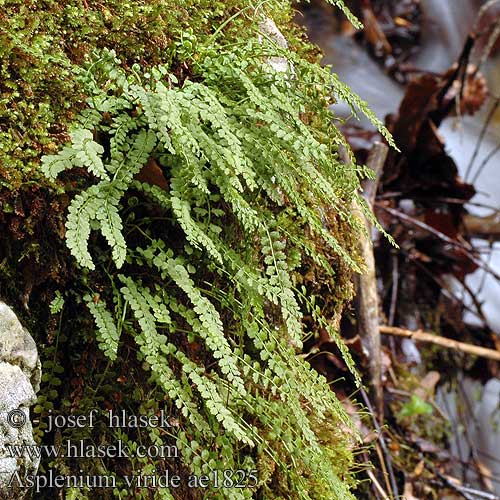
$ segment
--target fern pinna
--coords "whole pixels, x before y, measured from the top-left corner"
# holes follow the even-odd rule
[[[52,179],[71,167],[84,167],[95,177],[95,183],[74,197],[69,209],[66,238],[68,246],[81,267],[94,271],[91,230],[99,231],[109,245],[115,271],[106,270],[115,293],[94,302],[91,294],[84,296],[98,329],[98,342],[111,361],[119,357],[120,336],[135,338],[139,358],[151,372],[152,379],[175,404],[180,425],[176,440],[184,463],[193,473],[206,474],[216,469],[257,470],[258,482],[251,488],[212,488],[210,498],[252,498],[258,488],[262,498],[349,499],[352,480],[346,474],[352,457],[347,450],[343,456],[319,431],[330,428],[330,439],[349,449],[356,435],[345,412],[322,376],[313,371],[299,355],[304,336],[302,303],[295,287],[294,273],[306,253],[331,273],[326,252],[334,252],[355,270],[359,265],[323,223],[322,207],[329,206],[357,232],[361,226],[350,212],[351,201],[359,196],[359,168],[340,163],[335,152],[344,141],[332,122],[325,103],[331,90],[373,119],[382,132],[386,133],[361,100],[340,83],[334,75],[267,41],[256,39],[230,48],[197,46],[189,63],[193,77],[180,82],[164,65],[144,73],[137,67],[127,74],[112,51],[102,51],[80,75],[90,97],[87,108],[77,120],[69,144],[57,154],[43,157],[43,172]],[[153,159],[168,182],[167,190],[139,180],[138,173]],[[293,62],[293,74],[276,72],[265,61],[278,52]],[[318,312],[314,317],[317,327],[333,328]],[[136,216],[138,206],[148,206],[155,216]],[[342,349],[351,367],[348,350]]]

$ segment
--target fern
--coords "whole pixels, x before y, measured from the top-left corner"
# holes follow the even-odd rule
[[[86,191],[76,196],[72,202],[69,208],[68,218],[66,224],[66,237],[67,245],[71,252],[82,266],[86,267],[93,270],[95,266],[88,250],[88,241],[91,230],[91,222],[96,216],[99,206],[96,186],[93,186]]]
[[[93,298],[88,294],[83,297],[92,315],[98,328],[97,338],[100,346],[108,358],[112,361],[117,360],[117,355],[119,340],[120,336],[113,317],[110,311],[106,308],[106,304],[101,301],[94,302]]]
[[[148,302],[143,295],[148,295],[144,288],[139,288],[131,278],[119,276],[124,284],[121,290],[125,298],[130,304],[135,316],[141,327],[141,332],[136,340],[141,347],[146,362],[150,364],[156,380],[168,396],[175,401],[177,406],[185,417],[189,417],[190,422],[201,432],[210,435],[210,428],[199,413],[193,400],[190,389],[178,381],[170,367],[162,361],[161,353],[169,355],[174,347],[167,342],[167,338],[157,332],[154,317],[151,312]]]
[[[76,157],[76,151],[71,147],[66,147],[61,149],[57,155],[47,155],[42,158],[42,170],[45,175],[51,179],[55,179],[60,173],[73,167],[73,161]]]
[[[281,238],[279,232],[275,231],[268,232],[267,228],[263,234],[262,251],[266,268],[265,278],[262,279],[263,287],[265,291],[266,297],[274,303],[281,305],[283,317],[287,327],[291,342],[297,347],[302,347],[302,342],[301,336],[302,332],[302,316],[293,292],[291,279],[288,272],[288,266],[285,252],[286,244]]]
[[[42,169],[50,179],[73,167],[86,167],[96,182],[74,197],[69,208],[66,237],[68,247],[81,267],[103,272],[114,282],[115,270],[120,269],[116,317],[124,317],[118,329],[104,301],[84,297],[96,324],[98,342],[110,360],[116,360],[120,339],[125,333],[137,343],[139,360],[151,372],[151,380],[174,404],[183,427],[176,438],[185,466],[198,475],[229,467],[255,469],[261,461],[272,460],[274,473],[258,483],[264,497],[280,479],[291,498],[353,498],[338,473],[337,454],[320,440],[318,430],[332,420],[350,431],[337,439],[345,445],[357,439],[350,420],[322,376],[313,371],[298,353],[303,341],[303,307],[309,308],[316,327],[326,328],[334,338],[359,384],[350,353],[327,319],[298,292],[293,275],[306,255],[332,276],[332,254],[354,271],[360,268],[349,247],[325,224],[325,206],[356,234],[364,228],[349,210],[352,202],[358,198],[360,167],[340,163],[337,148],[345,142],[333,123],[324,98],[330,90],[369,117],[391,142],[390,136],[361,99],[340,83],[335,75],[270,42],[256,39],[229,47],[196,46],[196,36],[182,37],[176,53],[184,53],[188,39],[192,78],[179,82],[163,65],[143,73],[136,65],[133,75],[127,75],[113,51],[103,51],[80,75],[90,98],[71,135],[71,142],[59,154],[43,157]],[[167,190],[140,180],[138,175],[153,158],[167,180]],[[111,249],[111,260],[100,259],[98,269],[90,253],[95,251],[91,231],[99,231]],[[265,61],[278,52],[294,64],[294,73],[276,73]],[[252,491],[220,491],[212,487],[209,498],[251,498]]]
[[[152,263],[161,271],[169,275],[180,289],[188,296],[193,306],[193,310],[197,315],[197,321],[189,321],[194,330],[198,331],[203,337],[207,343],[207,347],[213,352],[214,357],[218,360],[222,372],[233,385],[236,390],[244,397],[246,392],[237,367],[237,359],[233,357],[230,347],[224,335],[222,322],[217,311],[210,301],[201,295],[188,273],[181,260],[169,258],[161,252],[152,259]],[[147,252],[141,252],[139,248],[139,254],[147,257]]]
[[[95,175],[103,179],[110,180],[102,162],[101,156],[104,151],[103,146],[93,141],[93,135],[88,129],[78,129],[70,134],[73,149],[76,153],[74,164],[78,166],[84,166]]]

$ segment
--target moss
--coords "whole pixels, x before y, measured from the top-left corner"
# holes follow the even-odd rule
[[[213,1],[209,0],[167,0],[131,1],[107,0],[102,2],[37,0],[28,1],[13,0],[3,2],[0,14],[0,226],[6,242],[0,253],[0,294],[26,310],[32,288],[44,283],[43,276],[37,273],[35,263],[45,269],[54,254],[54,246],[66,255],[61,239],[64,235],[63,217],[67,204],[61,190],[48,181],[39,170],[41,155],[54,153],[70,138],[66,129],[85,105],[86,95],[75,71],[97,48],[112,47],[128,69],[136,62],[145,67],[167,62],[178,65],[183,78],[189,76],[189,68],[176,58],[174,41],[178,40],[181,32],[188,30],[203,41],[224,25],[221,35],[229,45],[254,32],[255,27],[249,13],[254,5],[248,0]],[[262,12],[269,15],[285,28],[291,44],[301,55],[317,60],[317,49],[306,42],[303,30],[293,23],[294,11],[283,7],[283,2],[274,0],[262,5]],[[42,192],[48,209],[44,214],[32,215],[30,203],[18,213],[16,207],[25,205],[27,199],[37,198]],[[28,266],[37,278],[32,285],[24,279],[12,281],[9,276],[26,276]],[[72,177],[66,187],[71,191],[79,180]],[[33,265],[24,266],[32,256]]]
[[[78,0],[65,1],[4,1],[0,19],[0,124],[0,187],[18,188],[23,182],[36,180],[43,183],[37,168],[41,154],[50,154],[68,139],[66,132],[67,126],[84,104],[85,97],[74,71],[96,48],[112,47],[126,67],[138,62],[144,67],[175,59],[175,48],[173,41],[178,39],[180,33],[189,29],[201,40],[211,35],[226,22],[223,34],[228,44],[235,43],[244,33],[253,30],[252,23],[247,13],[254,5],[247,0],[211,1],[184,0],[116,1],[90,2]],[[303,53],[313,53],[310,46],[304,43],[302,32],[291,23],[293,11],[282,8],[282,2],[272,1],[262,6],[262,11],[286,26],[293,44]]]
[[[54,153],[69,139],[67,128],[85,104],[86,96],[75,70],[98,49],[106,47],[113,48],[127,69],[138,63],[145,67],[167,62],[180,66],[178,70],[184,78],[189,76],[189,67],[177,59],[174,41],[178,41],[181,32],[188,30],[202,41],[224,26],[217,36],[232,44],[255,31],[254,22],[249,14],[255,8],[249,0],[214,1],[210,0],[169,0],[129,1],[109,0],[98,2],[75,0],[64,2],[49,0],[3,1],[0,20],[0,224],[7,243],[0,252],[1,272],[4,277],[27,274],[24,264],[30,256],[44,268],[51,259],[54,245],[65,253],[59,239],[64,235],[63,214],[67,204],[61,197],[61,192],[41,174],[39,166],[41,155]],[[294,12],[280,1],[274,0],[264,4],[261,10],[285,27],[292,46],[303,55],[314,61],[318,52],[306,42],[303,31],[293,23]],[[0,292],[15,303],[26,307],[32,286],[4,279]],[[17,214],[14,208],[42,192],[47,204],[47,213],[32,216],[30,205]],[[73,190],[78,179],[70,178],[69,190]],[[38,276],[34,285],[43,284],[42,276]],[[36,266],[30,267],[36,276]]]
[[[181,81],[193,77],[192,67],[183,58],[182,49],[191,43],[188,37],[179,45],[181,34],[191,33],[203,45],[208,37],[219,37],[227,47],[235,45],[255,34],[254,4],[248,0],[211,1],[207,0],[101,1],[72,0],[67,2],[43,1],[4,2],[0,20],[0,121],[3,125],[0,134],[0,223],[6,242],[0,250],[0,294],[15,302],[43,350],[45,376],[42,396],[36,411],[42,416],[54,406],[63,413],[83,413],[95,406],[128,408],[132,414],[156,412],[165,402],[162,394],[153,392],[144,367],[136,358],[137,347],[129,336],[122,340],[119,355],[122,363],[110,367],[96,345],[92,326],[81,302],[81,290],[91,290],[98,302],[100,293],[112,304],[109,253],[97,236],[91,243],[99,255],[99,270],[89,278],[76,267],[64,244],[64,217],[69,199],[92,179],[82,169],[66,174],[63,184],[50,183],[41,175],[39,167],[41,155],[55,153],[68,139],[68,129],[88,97],[76,72],[97,48],[113,48],[127,73],[133,72],[136,63],[144,70],[159,63],[167,63]],[[338,318],[345,301],[351,297],[350,270],[338,257],[330,255],[327,260],[335,274],[326,281],[312,258],[303,260],[314,278],[304,280],[308,293],[329,298],[320,302],[324,316]],[[333,415],[330,426],[318,418],[313,427],[314,434],[320,434],[320,442],[337,463],[333,472],[350,480],[352,438],[340,429]],[[313,62],[317,60],[318,52],[305,42],[301,30],[292,24],[294,13],[287,2],[272,0],[261,5],[262,12],[273,18],[286,34],[294,51]],[[285,471],[298,479],[302,471],[293,471],[293,459],[278,472],[262,451],[258,466],[271,478],[267,498],[292,498],[294,484],[285,484]],[[139,431],[127,437],[98,428],[78,432],[67,429],[62,437],[74,440],[83,438],[111,442],[117,439],[143,439]],[[333,214],[327,214],[329,230],[350,254],[355,242],[349,227]],[[116,470],[115,463],[102,465],[90,459],[81,466],[87,473],[107,473],[105,467],[113,467],[118,474],[130,473],[129,468],[152,465],[131,461]],[[174,340],[186,353],[207,366],[205,354],[198,344],[186,341],[184,331]],[[57,289],[65,290],[67,303],[62,316],[50,315],[47,306]],[[314,478],[306,478],[311,484],[310,497],[323,497],[323,486]],[[74,465],[62,458],[53,464],[61,473],[70,473]],[[330,129],[319,115],[318,127],[325,136]],[[278,453],[287,448],[282,441],[273,442]],[[320,240],[311,244],[318,251],[322,250]],[[49,439],[39,426],[39,438]],[[310,116],[303,116],[305,124],[313,121]],[[148,491],[136,498],[150,498]],[[223,319],[231,327],[232,316]],[[227,236],[238,242],[238,234]],[[298,285],[302,274],[296,273]],[[189,491],[194,498],[199,492]],[[103,498],[112,497],[107,491]]]

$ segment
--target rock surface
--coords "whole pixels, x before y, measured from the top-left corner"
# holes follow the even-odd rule
[[[288,48],[288,42],[276,25],[272,19],[265,17],[259,24],[259,28],[263,36],[265,36],[278,46],[284,49]],[[294,69],[292,64],[288,62],[285,57],[269,57],[267,60],[268,63],[275,71],[288,73],[289,71],[294,76]],[[259,39],[263,39],[261,35]]]
[[[33,438],[32,427],[29,417],[29,409],[36,401],[36,393],[39,389],[41,374],[40,362],[35,342],[27,330],[23,327],[14,313],[6,304],[0,301],[0,498],[17,499],[24,498],[26,491],[19,487],[19,481],[13,481],[14,476],[22,478],[26,475],[36,474],[39,463],[39,458],[31,458],[27,452],[19,457],[12,457],[11,446],[28,445],[32,446],[36,444]]]

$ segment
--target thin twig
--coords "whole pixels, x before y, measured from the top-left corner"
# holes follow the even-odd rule
[[[392,254],[392,279],[391,296],[391,300],[389,314],[389,325],[393,326],[395,319],[396,312],[397,306],[398,288],[399,282],[399,260],[397,254]]]
[[[369,467],[371,466],[370,461],[367,453],[363,451],[362,455],[364,460],[364,463],[368,465],[366,471],[369,478],[371,480],[370,485],[375,497],[375,500],[381,500],[380,496],[379,491],[375,485],[375,483],[379,483],[378,482],[375,477],[375,481],[372,480],[374,476]],[[384,490],[383,494],[386,494]]]
[[[399,287],[399,256],[395,253],[393,253],[392,258],[392,279],[391,296],[391,300],[389,314],[389,326],[393,326],[395,321],[396,316],[397,306]],[[396,352],[395,340],[392,335],[389,340],[390,350],[395,358]]]
[[[392,460],[384,438],[383,432],[376,418],[374,411],[367,394],[363,388],[360,388],[360,392],[362,396],[365,405],[369,411],[373,424],[377,432],[378,438],[380,445],[383,452],[386,464],[389,475],[391,486],[394,498],[398,498],[398,491],[397,484],[392,465]]]
[[[477,312],[477,317],[482,320],[483,324],[487,327],[491,329],[489,325],[488,319],[486,317],[483,311],[481,302],[478,299],[479,292],[474,292],[471,288],[466,282],[466,280],[464,280],[459,282],[472,301]]]
[[[464,216],[463,220],[465,228],[468,234],[473,237],[484,238],[496,240],[500,239],[500,213],[495,213],[488,216],[482,217],[468,214]]]
[[[482,18],[488,10],[496,4],[500,3],[500,1],[498,0],[490,0],[485,3],[485,4],[481,6],[477,15],[473,28],[473,32],[477,32],[479,28],[479,23]]]
[[[379,442],[376,442],[375,445],[376,451],[378,456],[382,471],[382,475],[385,481],[385,485],[387,489],[387,491],[391,491],[391,485],[389,481],[389,475],[386,466],[381,447]]]
[[[365,180],[363,183],[363,195],[370,207],[373,207],[380,179],[383,171],[383,167],[388,153],[388,148],[384,143],[376,142],[371,149],[366,163],[367,167],[372,169],[375,174],[375,179],[371,180]]]
[[[478,168],[474,177],[472,180],[472,183],[475,183],[480,175],[487,164],[500,150],[500,144],[499,144],[493,148],[484,158],[482,162]]]
[[[477,141],[472,155],[463,180],[467,181],[468,177],[471,172],[473,165],[478,154],[485,135],[487,130],[494,115],[500,104],[500,99],[495,99],[493,104],[484,123]]]
[[[458,480],[444,475],[436,470],[435,472],[438,477],[443,481],[451,488],[468,500],[477,500],[478,498],[486,500],[500,500],[500,497],[497,495],[492,493],[486,492],[458,484]]]
[[[491,493],[485,492],[472,488],[465,486],[461,486],[460,489],[464,492],[469,493],[473,495],[477,498],[481,498],[487,500],[500,500],[499,496]]]
[[[415,226],[420,228],[436,236],[445,242],[462,250],[469,260],[479,267],[488,271],[493,276],[500,281],[500,275],[486,263],[480,259],[476,258],[468,248],[462,243],[450,238],[443,233],[428,225],[398,210],[377,203],[378,207],[394,215],[402,220],[404,220]]]
[[[446,197],[433,197],[431,201],[428,197],[411,196],[407,196],[406,193],[400,192],[387,192],[383,194],[377,196],[377,200],[398,198],[402,200],[420,201],[436,203],[446,203],[451,204],[468,205],[488,209],[498,213],[500,210],[497,206],[494,206],[489,204],[477,202],[473,202],[469,200],[460,198]]]
[[[383,500],[390,500],[389,496],[388,495],[382,487],[375,476],[372,471],[368,469],[367,473],[374,486],[380,495],[382,495]]]
[[[465,251],[470,251],[461,243],[449,237],[440,231],[429,225],[396,209],[382,205],[383,204],[377,204],[378,207],[388,212],[402,220],[406,221],[415,226],[438,237],[440,239],[449,244],[460,248]]]
[[[477,296],[481,296],[483,290],[486,283],[486,282],[488,275],[486,271],[483,271],[483,272],[480,283],[476,291],[475,295]],[[488,248],[487,249],[488,253],[486,262],[490,265],[493,257],[494,246],[492,241],[490,240],[488,244]],[[476,249],[478,252],[478,249],[476,245]]]
[[[494,27],[483,50],[481,55],[480,60],[477,66],[476,72],[480,71],[480,70],[488,58],[497,40],[500,35],[500,19],[497,19],[494,25]]]
[[[478,319],[483,320],[483,316],[477,311],[468,305],[464,303],[463,299],[460,298],[455,295],[447,284],[440,278],[436,274],[431,272],[427,267],[422,264],[417,260],[413,260],[413,263],[425,274],[441,288],[441,292],[444,296],[457,303],[467,311],[477,317]],[[401,249],[400,252],[408,258],[411,258],[411,254]],[[475,297],[471,295],[472,300],[474,301]],[[389,326],[393,326],[393,324],[389,324]]]
[[[464,465],[468,468],[469,472],[473,468],[472,472],[477,476],[477,480],[479,480],[481,475],[480,471],[477,470],[478,466],[477,464],[473,463],[472,464],[466,461],[462,462],[459,458],[455,457],[450,457],[450,460],[458,464]],[[495,485],[500,485],[500,476],[488,475],[487,477],[490,482],[497,484]],[[500,461],[494,457],[488,457],[495,462],[497,463]],[[477,455],[484,455],[481,450],[477,450]],[[447,415],[445,418],[449,418]]]
[[[500,361],[500,351],[470,344],[458,341],[419,330],[415,330],[415,331],[397,327],[385,326],[383,325],[379,327],[382,334],[387,334],[416,340],[421,342],[432,343],[446,348],[455,350],[480,357],[496,361]]]
[[[436,475],[450,488],[452,489],[463,497],[464,499],[469,500],[478,500],[474,497],[470,496],[467,492],[463,491],[463,488],[458,485],[453,481],[451,480],[446,476],[437,471],[435,471]]]

